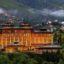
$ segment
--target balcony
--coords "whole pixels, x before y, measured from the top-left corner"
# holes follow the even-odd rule
[[[42,49],[61,49],[61,46],[59,45],[40,45],[42,46],[38,46],[35,48]]]

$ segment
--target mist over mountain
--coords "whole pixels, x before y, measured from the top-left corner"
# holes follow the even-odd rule
[[[56,19],[63,20],[64,20],[64,0],[0,0],[0,8],[1,6],[0,11],[0,15],[1,13],[5,14],[6,13],[12,15],[10,16],[15,16],[19,18],[21,21],[22,19],[20,18],[29,18],[29,20],[33,20],[31,22],[37,23],[35,22],[40,23],[43,21],[52,20],[52,21]]]
[[[28,11],[31,13],[36,15],[37,13],[39,15],[50,16],[50,15],[54,17],[60,17],[60,18],[64,17],[64,0],[14,0],[21,5],[22,4],[29,7]]]

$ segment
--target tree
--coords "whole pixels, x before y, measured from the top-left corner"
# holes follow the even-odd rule
[[[7,55],[3,54],[1,54],[0,57],[0,64],[12,64]]]

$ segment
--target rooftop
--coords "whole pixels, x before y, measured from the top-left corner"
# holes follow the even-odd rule
[[[23,22],[18,25],[20,26],[15,26],[14,23],[10,23],[0,24],[0,29],[31,29],[35,32],[53,32],[52,26],[51,28],[49,25],[42,26],[44,25],[39,25],[34,27],[27,23],[23,23]]]

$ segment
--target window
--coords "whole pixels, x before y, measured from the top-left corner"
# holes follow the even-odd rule
[[[6,29],[1,32],[5,33],[10,33],[10,30]]]
[[[11,33],[15,33],[15,30],[13,29],[11,29]]]
[[[1,51],[5,51],[5,49],[1,49]]]
[[[18,44],[18,42],[14,42],[14,44]]]
[[[39,29],[42,31],[47,31],[47,29]]]
[[[0,34],[2,34],[2,29],[0,29]]]

